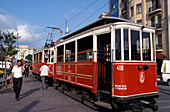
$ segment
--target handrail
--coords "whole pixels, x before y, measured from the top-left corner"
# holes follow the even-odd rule
[[[71,54],[66,54],[66,56],[71,55],[75,55],[75,53],[69,53]]]

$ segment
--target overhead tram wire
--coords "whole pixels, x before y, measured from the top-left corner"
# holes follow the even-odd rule
[[[70,21],[79,15],[93,5],[98,1],[100,0],[95,0],[95,1],[82,10],[78,13],[66,21],[69,22]],[[29,43],[26,45],[30,44],[40,41],[42,41],[40,40],[44,38],[42,38],[40,39]],[[64,23],[59,26],[60,27],[64,25],[66,24]],[[98,9],[97,13],[99,11]],[[108,3],[107,2],[107,4],[108,4]],[[106,5],[106,4],[105,3],[105,5]],[[102,8],[101,7],[101,9],[102,9]]]
[[[72,31],[82,24],[84,22],[87,20],[99,11],[107,5],[108,5],[108,2],[105,4],[92,14],[89,16],[84,20],[76,26],[71,29],[71,31]]]
[[[69,19],[66,21],[69,22],[70,21],[79,15],[90,7],[98,1],[100,0],[95,0],[95,1],[82,10],[80,12],[73,16]],[[66,24],[64,23],[59,26],[60,27],[64,25]]]

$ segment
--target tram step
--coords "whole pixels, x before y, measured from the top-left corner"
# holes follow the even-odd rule
[[[103,107],[108,109],[112,109],[111,105],[108,103],[100,101],[97,101],[93,103],[95,104],[95,105]]]

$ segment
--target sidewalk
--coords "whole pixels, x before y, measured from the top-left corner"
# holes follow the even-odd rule
[[[13,90],[11,90],[4,92],[0,91],[0,112],[92,112],[95,111],[86,106],[61,93],[54,89],[54,87],[48,87],[48,89],[46,90],[42,90],[41,87],[41,82],[34,78],[26,78],[22,86],[20,98],[21,98],[19,102],[15,101],[15,97]]]

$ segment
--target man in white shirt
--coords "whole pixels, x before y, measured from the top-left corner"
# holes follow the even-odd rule
[[[19,60],[17,61],[17,65],[13,67],[11,75],[11,79],[10,82],[12,83],[13,81],[13,89],[15,93],[16,101],[19,101],[19,97],[22,84],[22,74],[24,71],[24,70],[21,64],[22,62],[23,61]]]
[[[45,62],[44,64],[40,69],[41,74],[40,75],[42,78],[42,89],[45,90],[46,90],[45,77],[48,76],[49,72],[49,68],[46,64]]]

